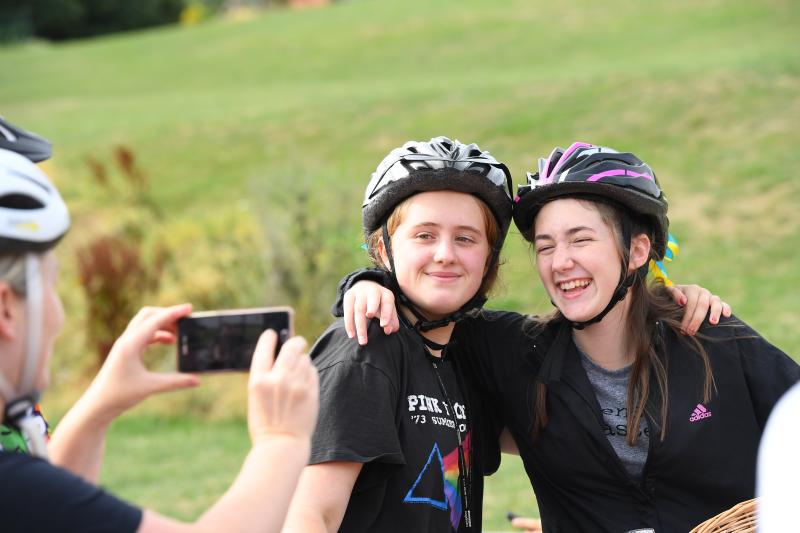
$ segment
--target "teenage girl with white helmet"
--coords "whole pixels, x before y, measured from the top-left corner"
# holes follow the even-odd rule
[[[466,374],[499,407],[495,415],[509,427],[537,496],[545,531],[686,531],[703,520],[753,496],[756,450],[763,425],[778,396],[800,378],[797,364],[735,318],[716,328],[703,327],[698,338],[681,335],[681,310],[659,285],[648,287],[645,278],[649,260],[663,260],[668,244],[667,202],[651,168],[632,154],[577,142],[565,150],[557,148],[539,166],[514,201],[514,221],[525,238],[533,243],[539,276],[557,310],[552,316],[541,319],[505,312],[486,312],[460,322],[453,334]]]
[[[482,439],[482,406],[473,400],[462,382],[458,362],[447,352],[454,321],[481,306],[496,277],[499,251],[511,221],[511,183],[508,169],[480,147],[438,136],[426,142],[411,141],[391,151],[378,166],[367,187],[362,212],[363,226],[370,256],[378,266],[391,273],[389,279],[399,298],[399,334],[386,337],[377,325],[369,329],[370,345],[361,347],[349,340],[342,320],[335,323],[321,336],[311,353],[320,374],[321,410],[312,445],[311,464],[304,471],[287,520],[286,531],[399,531],[457,532],[480,531],[483,471],[494,469],[499,458],[496,439]],[[483,449],[486,442],[495,450]]]
[[[275,332],[264,333],[256,349],[251,367],[248,421],[253,446],[233,486],[194,524],[184,524],[121,501],[96,486],[102,462],[106,431],[115,417],[155,393],[198,385],[195,375],[150,373],[143,365],[141,355],[149,344],[174,342],[175,322],[191,312],[190,304],[166,308],[146,308],[139,312],[113,347],[94,382],[58,426],[48,446],[33,406],[49,381],[49,359],[64,317],[56,286],[59,271],[53,248],[71,226],[67,209],[56,188],[32,161],[48,157],[50,144],[0,119],[0,417],[0,480],[0,513],[3,532],[72,531],[144,532],[225,531],[277,531],[281,527],[296,480],[308,456],[309,439],[317,409],[317,376],[300,337],[286,341],[274,366]],[[66,469],[47,462],[48,448],[53,461]]]

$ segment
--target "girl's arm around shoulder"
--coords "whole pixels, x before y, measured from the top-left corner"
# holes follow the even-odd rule
[[[354,363],[371,365],[383,372],[392,373],[396,372],[403,355],[403,342],[401,338],[402,334],[385,334],[377,319],[372,319],[368,326],[369,342],[363,345],[359,344],[357,340],[348,336],[343,320],[339,319],[332,324],[320,337],[312,348],[310,354],[315,366],[321,371],[336,364],[345,363]]]
[[[468,377],[478,387],[491,393],[500,393],[510,377],[520,373],[535,374],[540,366],[542,350],[539,344],[546,339],[545,331],[533,327],[535,318],[513,312],[484,310],[474,316],[469,317],[459,324],[454,335],[455,349]]]

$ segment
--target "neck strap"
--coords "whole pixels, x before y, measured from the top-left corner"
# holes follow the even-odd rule
[[[445,326],[452,322],[458,322],[470,311],[481,308],[487,299],[477,293],[458,310],[440,319],[434,320],[429,320],[403,292],[399,285],[395,272],[395,266],[387,224],[385,221],[382,226],[382,234],[384,246],[389,261],[391,285],[390,289],[396,295],[398,302],[407,308],[417,320],[411,327],[419,332],[425,332]],[[493,250],[487,272],[491,270],[498,259],[499,255],[498,250]],[[439,344],[434,343],[435,347],[428,345],[433,349],[442,349]]]

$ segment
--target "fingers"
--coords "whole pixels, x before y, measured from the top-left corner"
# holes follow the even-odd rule
[[[165,308],[143,308],[131,321],[124,335],[130,336],[132,341],[137,344],[142,348],[151,343],[151,339],[155,336],[157,331],[163,330],[165,331],[173,329],[177,320],[190,314],[192,309],[191,304],[182,304]]]
[[[381,299],[380,290],[369,290],[366,295],[366,307],[365,316],[370,319],[378,315],[381,307]]]
[[[395,300],[394,295],[389,289],[382,289],[381,300],[381,305],[380,324],[384,329],[384,334],[390,334],[395,331],[399,330],[399,322],[395,306]]]
[[[250,381],[252,382],[255,376],[269,372],[273,366],[275,358],[275,350],[277,345],[278,337],[275,331],[270,329],[263,332],[259,338],[252,359],[250,369]]]
[[[345,330],[348,337],[352,339],[355,335],[355,330],[354,317],[356,312],[354,308],[355,294],[353,290],[349,289],[345,294],[343,300],[343,307]]]
[[[364,345],[367,344],[368,332],[368,326],[369,320],[366,315],[367,305],[367,298],[361,294],[356,300],[354,307],[354,318],[357,338],[360,345]]]
[[[722,303],[723,309],[722,313],[724,317],[729,318],[732,314],[732,310],[731,306],[727,303],[723,301]]]
[[[684,317],[681,324],[683,332],[689,335],[694,335],[702,324],[708,312],[710,306],[711,292],[697,285],[690,286],[693,290],[687,295],[688,301],[685,307]]]
[[[542,531],[541,520],[537,519],[521,517],[516,517],[511,521],[511,525],[516,528],[524,530],[525,533],[538,533]]]
[[[194,374],[180,373],[168,373],[164,374],[156,373],[149,373],[153,388],[152,392],[159,393],[194,387],[200,385],[200,378]]]
[[[713,324],[717,324],[723,309],[723,303],[720,297],[716,295],[711,295],[710,301],[709,318],[709,323]]]
[[[666,290],[676,304],[680,306],[684,306],[687,302],[687,298],[680,288],[681,286],[665,286]]]
[[[275,365],[275,370],[280,370],[283,372],[290,372],[302,360],[308,360],[307,350],[308,345],[305,339],[299,336],[295,336],[286,341],[283,345],[281,349]]]
[[[173,344],[176,339],[175,333],[169,331],[165,331],[157,331],[150,340],[149,344]]]

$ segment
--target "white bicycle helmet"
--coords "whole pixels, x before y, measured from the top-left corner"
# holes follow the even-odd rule
[[[375,231],[382,228],[384,242],[391,269],[390,273],[392,289],[400,300],[418,318],[414,327],[420,331],[427,331],[461,319],[467,312],[480,308],[487,298],[481,293],[476,294],[457,311],[439,320],[429,321],[402,292],[394,274],[394,262],[386,220],[395,207],[407,198],[421,192],[447,190],[471,194],[479,198],[489,207],[500,229],[497,241],[492,244],[491,266],[497,263],[501,247],[511,223],[512,209],[512,180],[508,168],[475,144],[466,144],[440,136],[426,141],[410,141],[390,152],[381,162],[373,173],[366,189],[362,210],[362,224],[367,239]],[[422,337],[426,344],[435,349],[441,349],[441,346]]]
[[[52,248],[69,229],[70,220],[67,208],[58,191],[43,172],[30,160],[22,155],[0,148],[0,255],[20,254],[25,256],[26,280],[26,306],[28,317],[25,356],[20,380],[16,385],[8,381],[5,376],[0,375],[0,392],[6,403],[5,418],[18,425],[29,440],[32,455],[46,456],[46,447],[37,419],[30,414],[40,392],[34,389],[35,372],[38,367],[41,343],[43,311],[43,293],[40,263],[40,254]]]
[[[409,196],[423,191],[449,190],[473,194],[485,202],[493,213],[501,230],[501,244],[510,224],[513,194],[511,176],[507,167],[498,161],[487,151],[483,151],[475,144],[465,144],[440,135],[428,141],[410,141],[398,148],[393,149],[381,162],[372,176],[366,189],[362,210],[362,219],[364,230],[367,236],[380,227],[384,220],[395,207]]]

